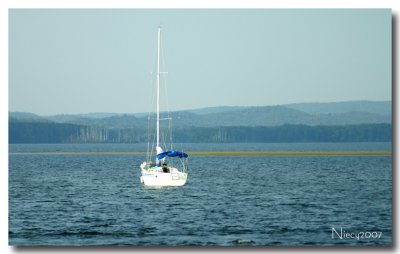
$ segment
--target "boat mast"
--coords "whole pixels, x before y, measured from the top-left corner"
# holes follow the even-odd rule
[[[160,50],[161,32],[161,28],[159,25],[158,29],[158,33],[157,50],[157,146],[155,147],[159,147],[159,138],[160,140],[159,133],[159,120],[160,122],[159,102],[160,92],[159,94],[160,86]]]

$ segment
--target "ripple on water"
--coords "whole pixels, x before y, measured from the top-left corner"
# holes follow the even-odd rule
[[[9,163],[9,244],[14,245],[158,245],[241,246],[276,245],[391,245],[392,241],[392,159],[387,156],[287,156],[269,157],[261,156],[247,157],[243,156],[231,157],[192,157],[188,184],[180,188],[163,188],[159,189],[145,188],[139,182],[139,166],[143,159],[141,155],[60,155],[54,156],[10,155]],[[366,230],[383,232],[381,239],[366,239],[360,241],[332,239],[331,232],[332,227],[358,231]],[[51,150],[51,147],[17,146],[18,151],[41,150]],[[128,146],[112,148],[116,150],[129,150]],[[64,151],[69,148],[57,145],[57,150]],[[102,151],[106,149],[100,145],[95,149]],[[81,149],[76,144],[73,149]]]

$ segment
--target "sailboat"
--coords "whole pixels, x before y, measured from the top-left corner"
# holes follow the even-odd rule
[[[152,152],[148,158],[140,166],[141,174],[140,181],[146,186],[162,187],[167,186],[182,186],[186,183],[188,176],[188,154],[183,152],[174,150],[172,144],[169,150],[164,149],[160,143],[160,73],[161,75],[160,66],[161,31],[161,27],[158,27],[157,35],[157,63],[156,84],[157,88],[156,119],[156,151],[154,161],[152,159]],[[178,160],[178,163],[174,163],[173,160]]]

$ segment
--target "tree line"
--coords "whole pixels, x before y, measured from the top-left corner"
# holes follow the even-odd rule
[[[173,131],[173,141],[181,143],[190,142],[198,143],[205,142],[223,143],[226,142],[269,142],[273,143],[286,142],[390,142],[392,139],[392,124],[367,124],[332,126],[315,126],[287,124],[285,125],[268,127],[264,126],[246,127],[248,126],[230,127],[176,127]],[[103,127],[51,122],[17,122],[9,121],[9,144],[26,143],[137,143],[146,142],[155,134],[145,129],[138,128],[118,129],[108,129]],[[164,129],[162,133],[169,132]]]

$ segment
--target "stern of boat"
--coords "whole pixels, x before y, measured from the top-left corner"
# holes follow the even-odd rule
[[[145,162],[140,165],[141,173],[140,182],[146,186],[160,187],[177,186],[182,186],[186,183],[187,179],[187,173],[179,171],[177,168],[169,167],[169,172],[163,172],[162,167],[158,167],[148,168],[148,164]]]

